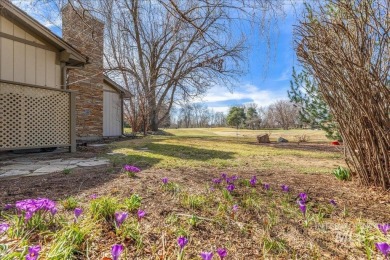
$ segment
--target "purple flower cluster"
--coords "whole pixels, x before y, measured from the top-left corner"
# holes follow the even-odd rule
[[[123,222],[127,219],[128,215],[128,213],[126,212],[116,212],[115,215],[115,223],[118,228],[122,225]]]
[[[20,212],[25,214],[25,219],[28,220],[37,212],[49,212],[53,215],[57,214],[57,210],[55,202],[49,199],[45,198],[39,198],[35,199],[29,199],[18,201],[17,201],[15,205],[17,210]]]
[[[234,184],[230,184],[225,188],[230,192],[231,192],[235,189],[235,185]]]
[[[219,185],[222,181],[222,179],[218,178],[216,178],[212,180],[213,183],[217,185]]]
[[[77,220],[82,213],[84,211],[80,208],[75,208],[74,211],[74,215],[75,219],[74,217],[74,222],[77,222]]]
[[[163,179],[162,177],[162,182],[164,185],[168,184],[168,179],[169,178],[165,177]]]
[[[389,259],[387,258],[390,254],[390,246],[388,243],[384,242],[377,242],[379,243],[375,243],[376,248],[385,256],[385,259]],[[390,224],[378,224],[378,229],[386,236],[387,234],[390,230]]]
[[[257,183],[257,178],[258,177],[254,176],[250,179],[250,182],[251,186],[255,186]]]
[[[226,248],[218,248],[217,250],[217,254],[218,254],[221,260],[222,260],[227,256],[227,252]],[[201,256],[203,260],[212,260],[213,256],[213,252],[201,252],[200,256]]]
[[[270,190],[270,184],[265,183],[264,186],[265,191],[266,190]]]
[[[283,192],[289,192],[289,186],[285,185],[281,185],[281,188]]]
[[[146,213],[144,210],[138,210],[137,214],[139,222],[140,220],[141,222],[141,219],[145,217]]]
[[[302,212],[305,217],[306,214],[306,208],[307,210],[306,203],[308,198],[306,193],[300,193],[297,202],[299,206],[300,211]]]
[[[130,165],[126,165],[123,167],[124,171],[133,173],[137,173],[141,171],[138,167]]]
[[[378,224],[378,228],[384,235],[388,235],[387,234],[390,230],[390,224]]]
[[[230,177],[226,177],[226,179],[225,179],[227,184],[233,184],[237,179],[238,181],[238,176],[234,175]]]
[[[385,256],[385,259],[387,259],[387,256],[390,255],[390,245],[388,243],[384,242],[378,242],[380,243],[375,243],[376,248]]]
[[[32,246],[28,248],[28,255],[26,255],[26,260],[37,260],[39,256],[39,252],[41,251],[41,247],[38,245],[36,246]]]
[[[186,237],[182,236],[180,236],[177,241],[178,244],[180,248],[180,251],[182,251],[187,244],[188,243],[188,239]]]
[[[9,229],[10,225],[7,223],[1,223],[0,226],[0,234],[4,233],[5,232]]]
[[[123,245],[119,244],[116,244],[112,246],[111,252],[112,256],[112,260],[119,260],[120,255],[124,249]]]

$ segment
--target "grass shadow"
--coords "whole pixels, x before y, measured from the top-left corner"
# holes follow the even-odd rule
[[[199,148],[188,146],[183,145],[161,144],[157,142],[153,142],[146,145],[149,150],[147,150],[148,153],[157,154],[165,156],[174,157],[179,158],[185,160],[190,160],[205,161],[213,159],[222,159],[226,160],[229,159],[233,159],[234,152],[229,152],[218,150]]]
[[[138,166],[143,170],[156,164],[162,159],[156,158],[151,158],[139,155],[134,156],[118,155],[113,156],[114,161],[111,166],[82,167],[74,168],[68,175],[60,172],[36,176],[10,177],[0,179],[0,208],[1,208],[7,203],[13,203],[18,200],[41,197],[46,197],[56,201],[61,200],[69,196],[75,196],[88,193],[92,190],[103,188],[111,182],[118,178],[123,174],[121,170],[124,164],[133,164]]]

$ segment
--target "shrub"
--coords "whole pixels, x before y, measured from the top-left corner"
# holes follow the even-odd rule
[[[167,183],[163,185],[162,184],[162,189],[167,192],[169,192],[176,195],[177,194],[179,193],[181,189],[179,184],[178,184],[174,182],[169,182]]]
[[[342,168],[344,167],[339,166],[338,168],[333,171],[333,174],[337,179],[342,180],[350,180],[350,171],[347,169]]]
[[[108,197],[101,197],[96,199],[91,202],[90,208],[92,215],[95,219],[102,220],[104,220],[103,219],[108,221],[112,219],[116,210],[119,208],[118,201],[116,198]]]
[[[206,202],[206,200],[205,196],[201,195],[183,194],[181,198],[181,202],[183,206],[188,207],[194,209],[201,209]]]
[[[125,199],[124,203],[127,210],[129,211],[133,211],[139,209],[141,205],[142,199],[138,194],[132,194],[130,198]]]
[[[65,210],[73,210],[78,206],[78,202],[74,197],[70,196],[71,197],[68,197],[61,202],[61,203]]]

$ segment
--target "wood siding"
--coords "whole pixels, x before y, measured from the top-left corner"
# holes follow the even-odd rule
[[[42,41],[35,37],[25,30],[12,22],[3,16],[0,15],[0,33],[5,34],[10,37],[4,37],[0,34],[0,79],[16,82],[56,88],[61,88],[61,68],[56,51],[49,47]],[[32,42],[30,44],[26,43],[26,41]],[[42,44],[42,48],[38,46]]]

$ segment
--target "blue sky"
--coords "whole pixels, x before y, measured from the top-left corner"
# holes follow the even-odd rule
[[[297,66],[297,61],[293,46],[293,25],[297,23],[297,16],[303,5],[300,0],[296,0],[294,5],[291,4],[291,0],[276,0],[285,2],[285,16],[281,16],[278,22],[278,29],[271,30],[272,47],[268,48],[265,42],[260,40],[256,33],[247,33],[248,45],[250,48],[247,53],[247,63],[244,67],[247,73],[239,78],[235,88],[230,91],[225,86],[216,86],[211,89],[201,98],[194,100],[194,102],[201,102],[205,104],[216,112],[227,112],[230,106],[254,102],[261,106],[266,106],[280,99],[287,99],[287,91],[290,87],[291,74],[293,66]],[[42,15],[42,6],[31,7],[31,0],[12,0],[12,2],[31,15],[60,36],[61,32],[61,20],[59,14],[54,12],[55,8],[45,5],[46,14]],[[54,9],[49,20],[46,15],[50,14],[50,8]],[[270,59],[266,57],[270,55]]]
[[[286,2],[285,9],[286,15],[278,20],[279,29],[271,31],[271,35],[274,43],[270,50],[264,42],[259,41],[256,35],[248,40],[251,47],[248,54],[247,74],[241,77],[236,87],[231,91],[226,90],[224,86],[212,88],[201,100],[210,108],[217,112],[221,111],[224,112],[228,111],[229,107],[235,105],[240,105],[253,102],[258,104],[258,106],[267,106],[276,101],[282,99],[288,99],[287,90],[289,90],[293,65],[297,67],[297,59],[293,47],[293,25],[297,23],[298,19],[297,17],[299,12],[303,8],[303,4],[298,2],[293,7],[288,0]],[[272,57],[267,59],[267,54]],[[266,69],[263,67],[268,64]]]

